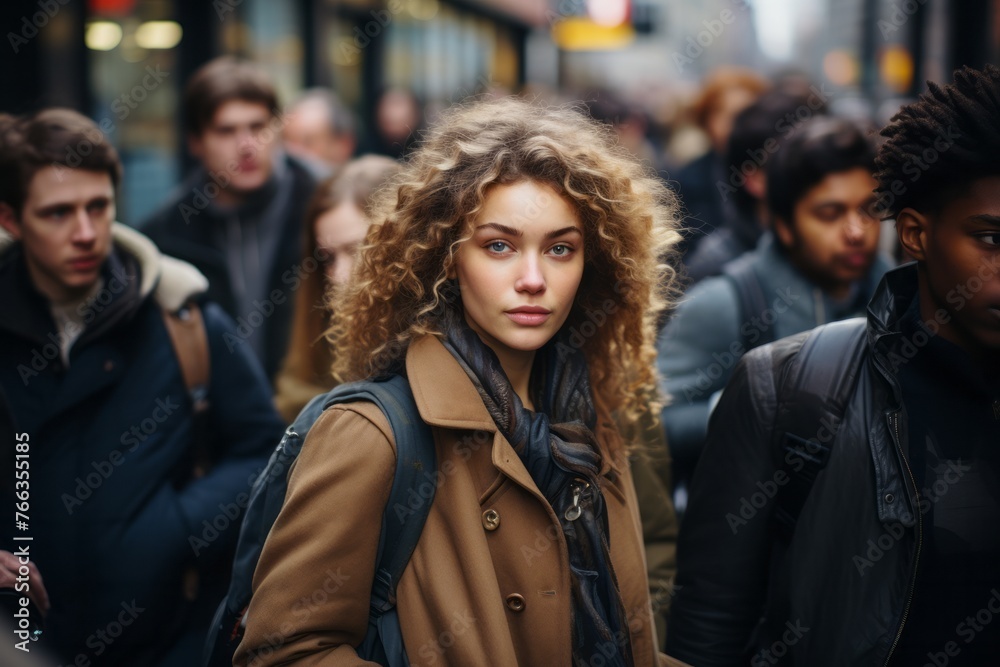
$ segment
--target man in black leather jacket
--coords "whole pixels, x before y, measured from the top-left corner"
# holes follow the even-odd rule
[[[960,69],[952,86],[935,86],[891,119],[877,160],[880,214],[895,218],[900,243],[916,262],[888,273],[870,303],[867,320],[832,325],[754,350],[743,358],[716,409],[680,535],[678,593],[672,607],[667,648],[672,655],[696,665],[993,665],[1000,652],[1000,485],[1000,129],[1000,67],[982,70]],[[832,347],[821,343],[839,331],[849,343]],[[797,432],[783,427],[811,421],[812,428]]]

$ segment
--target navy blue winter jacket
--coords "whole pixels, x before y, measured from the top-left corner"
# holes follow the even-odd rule
[[[214,463],[205,477],[192,479],[192,409],[160,307],[177,308],[205,288],[204,278],[190,266],[161,256],[151,242],[132,230],[117,228],[114,249],[104,268],[104,286],[84,312],[86,329],[70,350],[68,367],[57,352],[58,333],[46,300],[33,288],[18,243],[0,249],[0,291],[4,304],[0,327],[0,444],[3,448],[0,488],[4,489],[3,549],[13,551],[27,543],[48,590],[52,606],[41,642],[60,660],[77,665],[81,654],[93,665],[158,665],[173,650],[172,664],[196,664],[197,654],[178,655],[177,640],[197,609],[217,603],[204,594],[223,576],[250,485],[282,433],[282,423],[273,407],[266,378],[246,345],[229,350],[222,337],[235,325],[215,304],[202,303],[211,356],[210,412],[207,445]],[[25,434],[29,445],[30,510],[27,531],[16,530],[10,489],[14,486],[15,434]],[[193,592],[200,571],[202,596],[194,606],[184,595]],[[13,535],[32,536],[32,542],[13,542]]]

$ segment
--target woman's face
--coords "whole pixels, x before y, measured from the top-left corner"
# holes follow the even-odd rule
[[[337,286],[345,284],[349,278],[354,266],[358,248],[363,242],[369,227],[369,221],[362,211],[350,201],[345,201],[334,208],[327,211],[316,220],[315,226],[316,240],[318,249],[326,254],[325,273],[328,283]]]
[[[472,237],[460,245],[456,257],[456,272],[466,319],[471,327],[496,354],[504,367],[533,359],[533,354],[554,336],[570,314],[583,273],[584,263],[584,241],[583,226],[574,208],[550,186],[532,181],[523,181],[512,184],[493,186],[488,192],[483,208],[473,223]]]

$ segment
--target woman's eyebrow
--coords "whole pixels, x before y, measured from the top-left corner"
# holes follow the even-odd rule
[[[578,226],[568,226],[563,228],[552,231],[546,234],[545,237],[547,239],[554,238],[566,234],[570,233],[575,232],[582,235],[582,232]]]
[[[510,236],[520,238],[524,235],[522,231],[499,223],[490,222],[476,227],[475,232],[485,228],[491,228]],[[565,227],[545,233],[544,239],[554,238],[566,234],[575,232],[582,235],[582,231],[579,227],[574,225]]]
[[[521,231],[511,227],[497,223],[490,222],[476,227],[475,232],[485,228],[492,228],[504,234],[520,238],[524,235]]]

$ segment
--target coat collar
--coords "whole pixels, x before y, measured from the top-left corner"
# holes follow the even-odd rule
[[[496,432],[497,427],[469,377],[436,335],[428,335],[414,341],[409,347],[406,357],[406,370],[418,409],[423,420],[430,425],[458,429],[482,430]]]
[[[494,434],[493,462],[496,467],[526,486],[534,486],[514,449],[499,430],[471,380],[437,336],[427,335],[410,344],[406,357],[406,371],[420,416],[429,425],[447,428],[486,431]],[[621,473],[620,462],[613,459],[604,440],[615,435],[605,432],[610,426],[610,418],[603,418],[604,412],[595,400],[598,413],[597,442],[602,451],[602,466],[600,474],[605,475],[613,469],[617,475]]]

